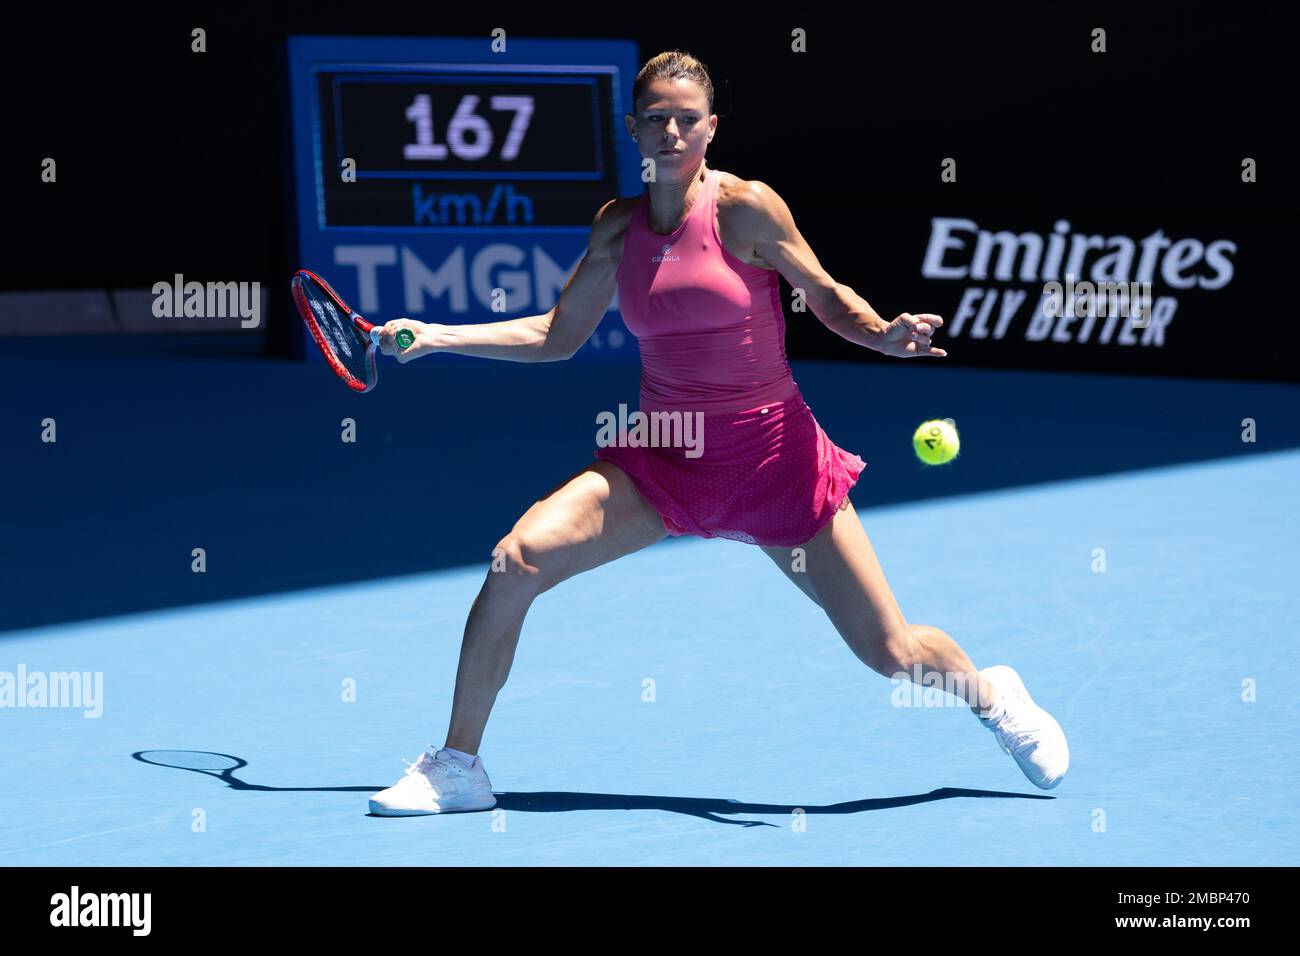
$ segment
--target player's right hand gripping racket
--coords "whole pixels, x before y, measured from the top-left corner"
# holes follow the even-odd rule
[[[299,312],[331,368],[353,390],[364,393],[374,388],[377,382],[376,354],[379,348],[380,328],[353,311],[323,279],[306,269],[300,269],[292,279],[292,291]],[[409,329],[401,329],[396,336],[397,345],[404,350],[414,343],[415,336]]]

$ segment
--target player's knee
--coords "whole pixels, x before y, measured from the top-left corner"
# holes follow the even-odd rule
[[[872,668],[883,675],[892,677],[900,673],[911,676],[918,659],[918,645],[912,627],[901,623],[886,629],[870,664]]]
[[[914,647],[923,644],[935,644],[937,638],[941,638],[946,636],[944,632],[937,628],[926,624],[909,624],[907,625]]]
[[[494,582],[532,589],[540,589],[542,573],[537,552],[525,535],[513,530],[498,542],[492,552],[491,574],[489,580]]]

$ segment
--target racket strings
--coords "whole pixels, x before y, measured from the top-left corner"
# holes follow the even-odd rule
[[[370,340],[358,330],[349,313],[338,307],[334,299],[317,283],[303,276],[300,285],[302,299],[308,307],[320,332],[317,343],[355,378],[363,382],[367,380],[367,349]]]
[[[351,336],[344,334],[343,320],[333,302],[327,299],[314,298],[309,295],[309,302],[321,325],[322,329],[330,338],[336,352],[348,358],[352,357],[352,349],[349,340]]]

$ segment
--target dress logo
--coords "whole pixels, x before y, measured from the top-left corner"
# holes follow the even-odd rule
[[[681,256],[670,256],[671,244],[664,244],[662,247],[662,254],[658,256],[653,256],[651,261],[654,262],[680,261]]]

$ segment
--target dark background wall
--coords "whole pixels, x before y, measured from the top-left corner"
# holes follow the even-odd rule
[[[280,269],[284,138],[282,40],[290,32],[485,36],[497,25],[518,36],[633,37],[644,54],[681,46],[706,61],[719,88],[720,133],[709,155],[712,164],[774,185],[807,220],[838,232],[821,238],[828,266],[857,262],[865,245],[889,241],[872,230],[871,209],[977,205],[1057,213],[1115,210],[1275,219],[1300,213],[1292,35],[1254,6],[1199,3],[1118,6],[1042,4],[1017,8],[904,4],[792,9],[786,17],[730,6],[513,7],[494,3],[472,17],[449,5],[376,2],[110,6],[90,14],[47,3],[7,21],[3,63],[6,144],[1,157],[6,247],[0,284],[7,289],[142,283],[173,271],[272,279]],[[38,189],[39,163],[47,154],[59,159],[59,188]],[[1259,161],[1260,181],[1247,188],[1239,181],[1240,160],[1249,154]],[[940,183],[937,162],[947,155],[960,160],[959,182]],[[208,30],[208,53],[189,52],[189,30],[198,25]],[[809,53],[790,53],[789,30],[807,29]],[[1108,53],[1088,52],[1094,26],[1108,30]]]
[[[718,87],[719,136],[710,150],[711,164],[777,187],[828,269],[885,311],[948,311],[950,302],[930,307],[897,278],[897,222],[976,209],[1047,216],[1156,216],[1166,230],[1181,217],[1246,222],[1260,230],[1251,249],[1256,298],[1232,298],[1232,311],[1275,310],[1275,287],[1259,278],[1282,276],[1300,213],[1294,59],[1281,15],[1228,4],[1034,5],[1006,8],[901,4],[759,13],[739,7],[516,7],[493,3],[472,17],[445,4],[398,4],[136,5],[73,13],[49,3],[20,14],[6,35],[3,66],[6,145],[0,155],[5,231],[0,289],[147,285],[173,273],[258,280],[278,289],[294,263],[285,241],[288,133],[282,38],[294,33],[485,36],[498,25],[514,36],[616,36],[638,40],[643,57],[673,46],[688,49],[709,65]],[[271,349],[281,350],[295,320],[279,296],[268,316]],[[792,329],[792,354],[838,354],[848,346]],[[59,186],[44,188],[37,177],[44,155],[59,160]],[[208,30],[208,53],[190,53],[190,29]],[[940,182],[940,159],[958,159],[958,183]],[[1108,53],[1089,53],[1092,28],[1108,30]],[[805,28],[809,53],[790,53],[790,29]],[[1243,156],[1258,160],[1258,183],[1239,181]],[[905,268],[918,258],[908,237]]]

